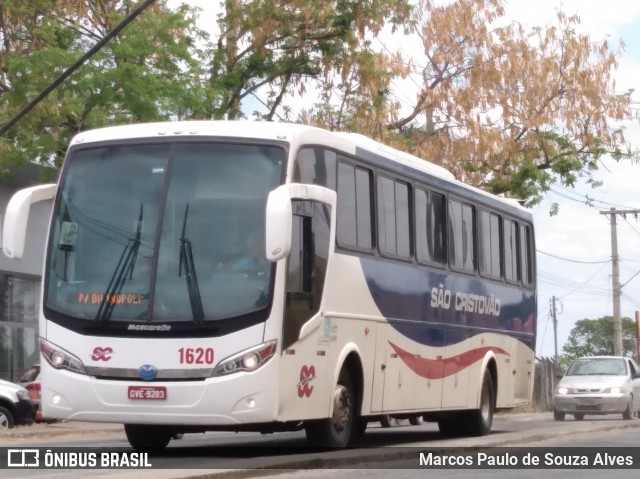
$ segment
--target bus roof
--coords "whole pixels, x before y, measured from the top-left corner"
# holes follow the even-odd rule
[[[84,131],[75,136],[71,142],[71,146],[95,142],[149,138],[186,137],[212,137],[262,139],[274,141],[284,141],[295,145],[312,144],[332,145],[335,148],[354,155],[356,147],[383,157],[401,166],[419,171],[457,185],[471,192],[500,201],[528,212],[517,200],[497,196],[457,180],[452,173],[442,167],[405,152],[393,148],[360,134],[344,132],[333,132],[308,125],[280,122],[252,121],[241,120],[239,121],[188,121],[144,123],[116,126]]]

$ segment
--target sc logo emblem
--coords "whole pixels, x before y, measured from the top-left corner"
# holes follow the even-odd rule
[[[95,347],[92,354],[91,359],[94,361],[109,361],[114,350],[110,347]]]

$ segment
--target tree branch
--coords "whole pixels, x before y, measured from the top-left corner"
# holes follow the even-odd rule
[[[289,72],[284,79],[282,87],[271,108],[269,112],[265,118],[269,121],[273,121],[273,117],[277,108],[280,104],[286,92],[286,90],[291,79],[292,74]]]

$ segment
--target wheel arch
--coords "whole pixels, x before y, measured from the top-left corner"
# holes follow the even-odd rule
[[[11,414],[15,414],[15,404],[11,401],[8,399],[4,397],[0,397],[0,407],[2,407],[8,410]]]
[[[362,409],[364,385],[364,378],[363,365],[360,351],[356,344],[352,343],[348,343],[343,348],[336,362],[336,367],[334,371],[332,381],[329,390],[331,391],[333,386],[337,384],[341,373],[344,369],[349,372],[356,401],[356,411],[360,414]],[[329,415],[333,415],[333,401],[330,401]]]
[[[485,356],[480,370],[479,383],[480,387],[478,389],[476,399],[476,406],[479,407],[481,399],[483,378],[485,373],[490,373],[492,381],[494,393],[493,398],[494,403],[493,408],[495,409],[497,401],[499,385],[498,380],[497,362],[493,352],[489,351]]]

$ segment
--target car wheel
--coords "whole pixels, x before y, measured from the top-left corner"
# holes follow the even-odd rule
[[[554,420],[557,421],[564,421],[565,417],[565,413],[560,412],[558,411],[554,408],[553,415],[554,413]]]
[[[14,418],[12,413],[7,409],[3,407],[0,407],[0,432],[12,428],[14,424]]]
[[[633,405],[633,396],[630,396],[628,401],[626,410],[623,413],[623,418],[624,420],[628,420],[632,419],[634,413],[632,403]]]
[[[582,421],[584,419],[585,415],[584,413],[575,413],[574,416],[575,420],[580,421]]]

